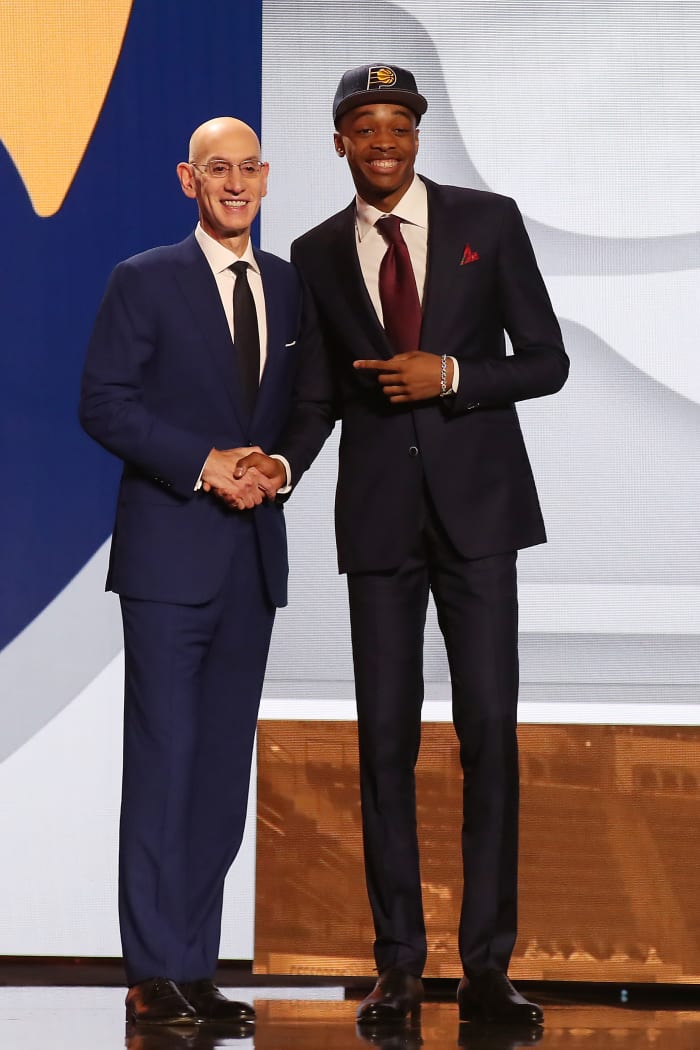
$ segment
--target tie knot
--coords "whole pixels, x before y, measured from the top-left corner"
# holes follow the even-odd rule
[[[392,214],[381,218],[375,224],[384,238],[391,243],[395,244],[403,240],[400,228],[402,220],[396,215]]]
[[[246,272],[249,265],[245,260],[239,260],[233,264],[231,264],[230,268],[234,273],[237,277],[246,276]]]

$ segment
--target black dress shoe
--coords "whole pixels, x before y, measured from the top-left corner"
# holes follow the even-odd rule
[[[381,1025],[401,1023],[410,1015],[418,1014],[423,997],[423,985],[420,979],[399,968],[392,968],[382,973],[370,995],[363,1000],[358,1008],[357,1015],[357,1025]]]
[[[236,1038],[249,1040],[254,1029],[249,1025],[234,1026],[226,1025],[199,1024],[187,1027],[143,1026],[129,1024],[126,1029],[125,1050],[219,1050],[224,1046],[231,1046]]]
[[[172,980],[164,977],[157,977],[135,984],[129,988],[126,998],[126,1020],[141,1025],[148,1024],[159,1025],[191,1025],[197,1022],[196,1012]]]
[[[198,1020],[207,1021],[249,1025],[255,1022],[255,1012],[253,1007],[246,1003],[227,999],[211,979],[202,979],[191,982],[180,982],[178,986],[182,995],[194,1009]]]
[[[377,1024],[360,1026],[356,1026],[356,1036],[361,1043],[377,1047],[381,1050],[418,1050],[423,1045],[420,1024],[413,1024],[409,1027],[399,1027],[395,1024],[383,1025]]]
[[[126,1026],[125,1041],[126,1050],[205,1050],[199,1041],[198,1036],[202,1029],[203,1025],[177,1026],[179,1027],[146,1025],[141,1026],[130,1021]]]
[[[525,999],[513,986],[505,973],[495,969],[491,969],[464,976],[459,985],[457,996],[460,1022],[472,1020],[512,1024],[542,1025],[544,1017],[542,1009],[536,1004]]]
[[[501,1024],[497,1026],[475,1022],[460,1024],[457,1041],[457,1045],[468,1050],[518,1050],[538,1043],[544,1035],[544,1031],[541,1025],[519,1024]]]

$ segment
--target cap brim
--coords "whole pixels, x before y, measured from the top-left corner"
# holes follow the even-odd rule
[[[376,104],[397,103],[411,110],[419,117],[425,113],[428,107],[427,100],[421,95],[415,92],[400,89],[384,88],[376,88],[368,90],[356,92],[347,97],[340,102],[334,114],[334,124],[351,110],[367,104],[372,105]]]

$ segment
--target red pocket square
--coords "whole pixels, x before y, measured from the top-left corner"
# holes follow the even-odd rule
[[[465,265],[479,260],[480,257],[478,252],[472,250],[471,246],[467,244],[464,249],[463,255],[461,260],[460,265]]]

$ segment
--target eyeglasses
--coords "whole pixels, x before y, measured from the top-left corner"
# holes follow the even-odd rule
[[[238,163],[219,160],[215,160],[202,165],[189,162],[195,169],[205,172],[211,177],[217,179],[222,179],[226,178],[230,175],[233,168],[238,168],[242,177],[246,179],[253,179],[258,177],[265,166],[264,162],[248,160]]]

